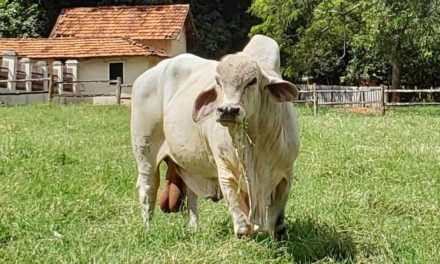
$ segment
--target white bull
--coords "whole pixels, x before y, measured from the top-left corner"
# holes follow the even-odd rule
[[[292,83],[282,80],[279,71],[279,49],[277,43],[268,37],[256,35],[242,52],[224,57],[221,61],[206,60],[190,54],[181,55],[171,59],[165,60],[139,77],[133,85],[131,128],[133,149],[139,172],[137,183],[140,199],[143,220],[147,224],[154,210],[159,184],[159,163],[166,158],[176,164],[177,172],[185,184],[188,197],[189,219],[189,226],[197,226],[197,198],[226,198],[231,212],[236,235],[249,235],[257,231],[266,231],[273,235],[280,235],[285,231],[284,222],[284,211],[288,198],[293,177],[293,166],[299,150],[298,124],[291,101],[297,97],[298,90]]]

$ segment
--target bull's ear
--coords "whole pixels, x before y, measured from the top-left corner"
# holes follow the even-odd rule
[[[193,107],[193,111],[192,115],[194,122],[199,123],[205,120],[218,106],[218,95],[215,86],[211,88],[200,93],[196,99]]]
[[[298,89],[293,83],[284,80],[276,76],[276,74],[270,74],[263,72],[263,76],[265,88],[269,91],[272,97],[278,102],[291,102],[297,99],[299,94]]]

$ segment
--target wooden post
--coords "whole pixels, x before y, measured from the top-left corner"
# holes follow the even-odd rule
[[[120,105],[121,99],[121,77],[117,77],[116,92],[116,102],[119,106]]]
[[[316,83],[313,83],[312,87],[313,89],[313,111],[314,115],[317,115],[318,109],[318,96],[316,87]]]
[[[366,97],[365,99],[366,95],[365,97],[365,91],[362,91],[360,95],[361,98],[362,96],[361,103],[362,101],[361,107],[364,108],[365,107]]]
[[[50,77],[48,85],[48,101],[49,103],[52,102],[54,83],[54,77],[52,73],[50,76]]]
[[[55,61],[52,63],[53,67],[53,74],[57,75],[57,84],[58,94],[60,95],[64,94],[64,82],[63,63],[60,61]]]
[[[28,58],[22,58],[20,61],[20,63],[24,66],[25,76],[26,81],[25,82],[26,91],[29,92],[33,91],[32,90],[32,81],[29,80],[32,79],[32,64],[30,59]]]
[[[381,114],[384,115],[385,115],[385,109],[386,105],[385,100],[385,88],[383,84],[381,84],[381,99],[380,97],[381,105]]]

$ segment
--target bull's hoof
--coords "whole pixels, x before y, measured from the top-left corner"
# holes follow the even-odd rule
[[[235,231],[235,235],[239,238],[245,237],[247,236],[251,236],[253,233],[253,228],[248,224],[244,222],[237,225],[237,226],[234,231]]]
[[[287,232],[286,226],[283,224],[285,223],[278,225],[277,225],[275,229],[275,239],[280,240],[284,240],[286,238]]]
[[[188,223],[188,228],[191,229],[195,230],[198,229],[199,226],[198,225],[197,221],[191,221],[191,219]]]
[[[242,227],[238,228],[235,232],[235,234],[238,238],[242,238],[249,235],[249,227]]]

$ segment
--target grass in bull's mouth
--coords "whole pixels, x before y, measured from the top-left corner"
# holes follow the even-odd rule
[[[135,186],[136,168],[131,152],[129,128],[129,108],[112,106],[102,107],[87,105],[36,105],[22,107],[0,108],[0,263],[89,263],[301,263],[440,263],[440,108],[407,108],[389,111],[385,117],[345,113],[325,108],[316,118],[306,109],[299,109],[301,129],[301,151],[295,167],[296,180],[287,209],[288,239],[282,242],[275,242],[262,235],[252,239],[238,239],[234,237],[230,218],[225,202],[200,201],[200,229],[196,231],[186,228],[184,214],[166,215],[158,211],[150,227],[146,230],[141,223]]]

